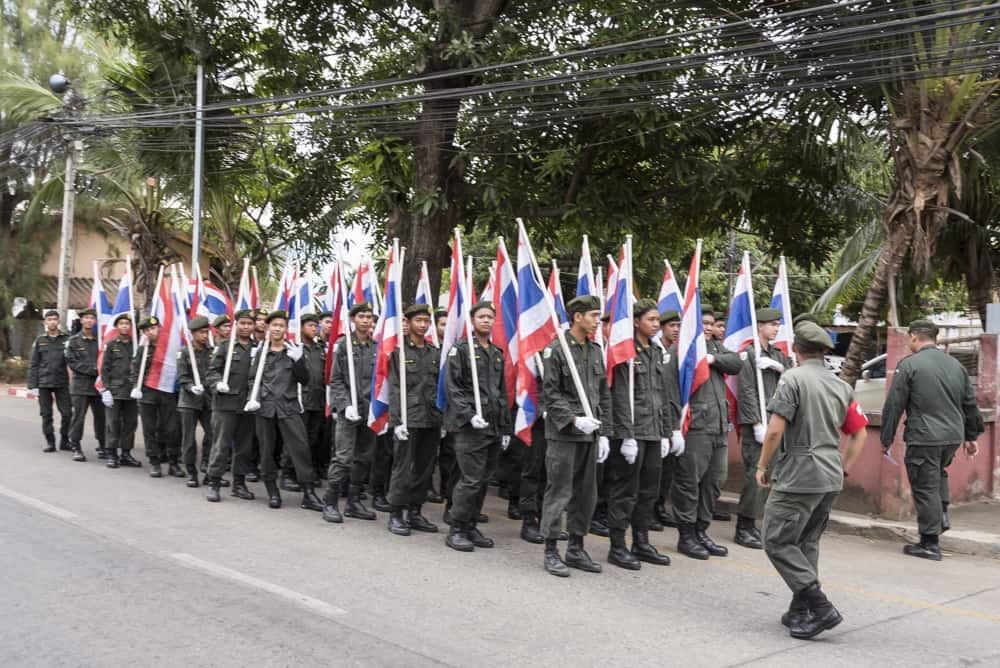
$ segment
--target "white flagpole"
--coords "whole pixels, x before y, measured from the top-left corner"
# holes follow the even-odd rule
[[[398,334],[399,346],[398,345],[400,365],[399,377],[400,387],[400,410],[401,422],[404,428],[408,421],[407,408],[406,363],[405,351],[407,338],[403,336],[402,327],[400,327]],[[401,293],[402,271],[406,248],[401,246],[398,257],[399,267],[397,274],[399,280],[395,283],[394,297],[397,321],[401,325],[402,321],[402,304]],[[388,279],[392,281],[391,274]]]
[[[476,345],[474,339],[471,311],[472,306],[477,302],[476,296],[472,294],[471,286],[472,282],[471,277],[466,277],[463,271],[464,267],[461,261],[461,248],[459,248],[459,259],[458,266],[460,273],[458,279],[459,285],[464,285],[470,302],[463,305],[463,316],[466,327],[466,335],[469,351],[476,415],[482,418],[482,409],[477,365],[476,360]],[[455,227],[455,242],[460,244],[460,231]],[[472,267],[472,260],[471,255],[468,259],[470,272]]]
[[[793,346],[794,336],[794,331],[790,303],[790,293],[788,285],[788,277],[785,256],[781,256],[779,261],[782,286],[782,291],[784,296],[782,302],[782,314],[786,324],[787,330],[789,357],[793,366],[797,366],[797,361]]]
[[[222,381],[223,385],[228,385],[229,380],[234,347],[238,341],[237,332],[237,321],[231,322],[231,334],[228,340],[228,346]],[[244,296],[249,306],[250,299],[250,283],[251,277],[249,273],[250,269],[249,263],[249,259],[244,259],[244,265],[240,283],[240,293],[242,293],[242,289],[245,283],[248,295],[237,294],[237,307]],[[234,321],[237,313],[238,312],[234,311]]]
[[[347,361],[351,405],[356,413],[358,408],[356,371],[354,365],[352,335],[349,312],[347,305],[346,279],[344,273],[344,269],[343,262],[338,248],[336,259],[341,286],[342,300],[341,310],[343,315],[343,321]]]
[[[143,343],[143,353],[141,358],[139,372],[136,385],[133,390],[141,391],[142,387],[148,358],[148,340]],[[164,271],[164,266],[160,265],[158,273],[158,276],[154,293],[154,305],[158,295]]]
[[[632,256],[632,235],[626,235],[625,251],[628,262],[628,275],[626,279],[627,291],[626,300],[630,317],[634,311],[633,257]],[[635,419],[635,375],[634,356],[628,360],[629,397],[631,416],[634,424]],[[612,328],[613,324],[614,314],[611,314]],[[633,348],[634,346],[634,324],[633,322]]]

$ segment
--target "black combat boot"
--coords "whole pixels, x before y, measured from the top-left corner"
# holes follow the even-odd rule
[[[466,535],[476,548],[492,548],[495,544],[493,540],[483,535],[476,525],[476,523],[472,523],[467,526]]]
[[[220,485],[217,478],[211,478],[208,483],[208,488],[206,496],[206,500],[210,502],[220,502],[221,498],[219,490]]]
[[[282,505],[282,500],[278,486],[275,481],[265,481],[264,484],[268,499],[268,507],[274,509],[279,509]]]
[[[411,530],[404,519],[402,506],[393,506],[390,512],[388,527],[389,532],[401,536],[407,536],[411,535]]]
[[[731,517],[729,512],[719,510],[715,510],[712,514],[712,519],[716,521],[730,521]]]
[[[610,529],[610,546],[607,558],[608,563],[627,570],[640,570],[641,566],[640,562],[627,548],[625,536],[626,532],[625,529]],[[570,549],[573,550],[573,536],[571,535]],[[567,553],[567,560],[569,557],[569,550]]]
[[[471,552],[476,548],[466,534],[466,527],[461,523],[455,522],[451,524],[446,541],[447,546],[455,550],[465,552]]]
[[[300,483],[302,491],[302,499],[300,504],[300,508],[318,512],[322,512],[324,507],[323,503],[316,494],[314,483]]]
[[[904,554],[935,561],[941,561],[942,557],[938,541],[938,536],[927,534],[921,534],[921,539],[919,543],[906,545],[902,548]]]
[[[155,463],[151,462],[150,466],[149,475],[152,478],[162,478],[163,476],[161,465],[160,463],[156,462]]]
[[[256,496],[246,487],[246,481],[245,476],[235,475],[230,494],[231,496],[246,500],[253,500]]]
[[[523,518],[519,508],[519,497],[513,495],[508,499],[507,515],[510,520],[520,520]]]
[[[343,516],[340,511],[338,506],[340,495],[340,485],[332,481],[328,487],[324,499],[324,504],[322,514],[324,520],[331,523],[343,523]]]
[[[122,451],[119,461],[121,466],[130,467],[141,467],[142,465],[141,461],[133,457],[130,450],[126,451]]]
[[[407,518],[407,523],[412,530],[421,532],[432,533],[437,533],[439,530],[438,526],[429,521],[426,517],[422,515],[422,506],[418,504],[414,504],[409,507]]]
[[[545,546],[544,557],[544,566],[547,572],[558,577],[569,577],[570,573],[569,569],[561,557],[558,550],[558,544],[556,540],[544,539]]]
[[[489,517],[484,513],[479,513],[476,519],[476,524],[485,524],[489,522]]]
[[[664,526],[655,517],[650,519],[648,523],[647,530],[650,531],[660,532],[664,531]]]
[[[592,573],[598,573],[602,572],[602,567],[593,561],[583,547],[584,539],[582,535],[570,534],[569,539],[569,543],[566,551],[565,564],[569,567]]]
[[[372,504],[375,511],[387,513],[391,512],[392,508],[383,492],[373,493],[373,499]]]
[[[79,446],[75,446],[73,450],[73,454],[72,459],[77,462],[86,462],[87,460],[82,450]]]
[[[192,469],[190,473],[189,478],[186,482],[186,486],[190,488],[197,488],[200,486],[198,473],[196,469]]]
[[[280,489],[285,491],[294,492],[302,492],[302,487],[293,475],[283,471],[280,478]]]
[[[596,513],[592,518],[589,529],[589,533],[604,537],[609,537],[609,530],[606,524],[606,518]]]
[[[640,561],[658,565],[670,565],[670,558],[666,555],[659,553],[656,549],[649,541],[649,536],[647,531],[642,531],[633,529],[633,542],[631,550],[632,554]]]
[[[677,549],[680,553],[692,558],[700,560],[708,560],[710,555],[708,551],[698,540],[695,534],[695,525],[687,523],[683,523],[678,525],[679,537]]]
[[[737,519],[736,529],[735,531],[734,540],[737,544],[750,549],[763,549],[763,545],[757,536],[754,530],[754,520],[740,515]]]
[[[540,530],[539,520],[537,515],[532,512],[523,512],[522,527],[520,533],[521,539],[527,542],[535,544],[542,544],[546,541]],[[549,558],[546,557],[546,564]]]
[[[364,520],[376,520],[376,513],[368,510],[360,500],[361,488],[360,484],[351,483],[348,492],[348,498],[344,513],[344,516]]]
[[[439,504],[444,503],[444,498],[442,495],[432,488],[427,493],[426,498],[426,502],[430,503]]]
[[[453,524],[453,521],[451,515],[451,506],[450,502],[445,504],[445,508],[442,515],[442,521],[449,526]]]
[[[728,549],[715,543],[708,535],[706,531],[708,527],[708,522],[699,521],[696,526],[696,539],[701,543],[711,556],[720,557],[724,557],[728,555]]]
[[[181,478],[188,477],[183,467],[180,463],[176,461],[169,462],[168,471],[168,475],[172,477],[176,477]]]
[[[258,482],[261,480],[261,476],[260,472],[258,468],[253,468],[245,477],[245,481],[254,482]]]
[[[791,628],[791,626],[802,623],[810,614],[808,603],[802,592],[794,593],[788,610],[781,616],[781,623],[785,626]]]
[[[116,450],[108,449],[105,452],[105,463],[108,468],[116,469],[120,466],[118,455]]]
[[[843,621],[841,614],[826,597],[818,583],[814,583],[801,592],[811,614],[807,616],[799,616],[790,627],[790,635],[795,638],[802,639],[808,639],[814,637],[823,631],[834,628]]]
[[[941,534],[951,529],[950,518],[948,509],[949,505],[949,502],[942,502],[942,529]]]
[[[71,451],[73,448],[71,444],[66,439],[61,439],[59,445],[59,451]]]
[[[56,446],[55,442],[54,437],[50,438],[47,438],[46,442],[46,446],[41,450],[45,453],[50,453],[56,451]]]

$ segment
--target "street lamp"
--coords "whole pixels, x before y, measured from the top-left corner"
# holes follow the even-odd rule
[[[76,164],[78,157],[78,152],[82,150],[82,142],[68,131],[64,135],[67,145],[65,163],[63,203],[57,293],[57,312],[69,327],[68,316],[69,282],[72,271],[72,243],[75,196]],[[70,81],[63,74],[53,74],[48,81],[50,89],[57,95],[68,94],[64,104],[65,111],[72,116],[76,113]]]

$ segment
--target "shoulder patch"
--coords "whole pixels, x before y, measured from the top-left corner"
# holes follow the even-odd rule
[[[739,356],[742,362],[747,360],[749,356],[746,350],[739,352]]]
[[[453,346],[449,349],[448,356],[448,357],[452,357],[456,356],[458,351],[457,347]]]
[[[543,358],[547,359],[551,358],[552,354],[552,349],[548,347],[544,350],[543,354]]]
[[[663,364],[667,364],[671,361],[671,356],[669,352],[664,351],[662,354],[662,362]]]

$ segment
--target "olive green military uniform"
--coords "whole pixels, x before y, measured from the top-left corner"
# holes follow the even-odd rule
[[[340,486],[349,479],[353,485],[361,486],[369,472],[374,452],[375,435],[366,424],[369,411],[371,386],[374,363],[375,345],[370,337],[363,345],[352,332],[352,351],[357,391],[357,408],[360,419],[356,424],[345,419],[344,411],[351,404],[350,381],[346,343],[343,338],[336,343],[330,381],[330,393],[331,409],[337,413],[334,441],[334,449],[328,471],[329,487],[327,494],[331,498],[339,493]]]
[[[547,443],[546,466],[547,479],[544,495],[540,530],[547,540],[557,540],[560,534],[562,512],[567,511],[567,530],[572,535],[583,536],[588,533],[597,498],[596,462],[598,437],[611,435],[611,399],[601,347],[589,339],[581,343],[568,334],[566,339],[594,418],[602,422],[596,433],[585,434],[574,426],[574,418],[584,416],[584,410],[572,378],[569,365],[558,340],[551,343],[543,352],[544,376],[542,392],[546,406],[545,433]]]
[[[260,450],[262,480],[273,483],[277,478],[277,438],[279,431],[285,451],[291,459],[299,482],[305,484],[313,484],[316,478],[299,399],[299,384],[306,386],[309,381],[309,366],[304,352],[298,360],[292,360],[286,349],[275,351],[270,348],[270,343],[265,343],[265,353],[258,353],[249,375],[255,379],[258,364],[264,364],[258,398],[261,407],[255,412],[255,424]]]
[[[917,513],[918,527],[922,535],[939,536],[942,532],[942,514],[949,502],[948,477],[947,470],[961,442],[975,440],[984,430],[983,418],[978,408],[974,391],[966,370],[959,362],[931,342],[900,362],[893,375],[891,387],[882,410],[881,442],[884,448],[890,447],[894,439],[899,419],[906,412],[906,420],[903,438],[906,445],[905,465]]]
[[[522,515],[529,516],[538,521],[541,512],[547,480],[545,465],[547,450],[547,442],[545,434],[545,421],[542,416],[546,413],[542,376],[536,375],[536,381],[539,389],[536,410],[536,417],[531,429],[531,442],[522,455],[522,468],[520,474],[519,499],[519,509]]]
[[[843,471],[839,449],[841,433],[852,398],[852,389],[826,369],[821,359],[811,359],[784,373],[766,410],[770,413],[779,415],[787,421],[783,441],[770,475],[771,490],[765,506],[763,526],[764,548],[771,562],[793,592],[801,592],[818,581],[819,542],[835,499],[843,487]]]
[[[142,424],[143,439],[147,455],[152,465],[168,462],[178,465],[180,458],[180,432],[177,411],[177,392],[166,392],[148,386],[150,368],[156,355],[157,343],[147,341],[148,354],[142,350],[132,359],[130,383],[134,387],[138,382],[141,364],[145,356],[145,370],[143,374],[142,396],[138,401],[138,408]]]
[[[511,433],[512,427],[504,369],[504,355],[500,348],[491,343],[484,347],[476,340],[474,354],[478,375],[479,395],[483,419],[489,424],[483,429],[475,429],[470,422],[477,410],[473,391],[469,343],[463,339],[450,348],[445,366],[445,389],[448,401],[444,417],[444,427],[454,433],[454,447],[459,473],[452,495],[451,516],[456,523],[474,526],[481,511],[489,481],[496,472],[502,437]]]
[[[329,465],[330,453],[330,438],[324,439],[326,416],[326,385],[324,381],[325,375],[326,355],[325,344],[317,339],[311,343],[303,342],[304,355],[309,373],[309,382],[302,386],[302,405],[304,412],[302,416],[306,431],[309,449],[317,478],[321,472],[324,476]],[[282,460],[282,467],[286,472],[291,462],[286,450]]]
[[[254,418],[244,412],[252,380],[250,376],[251,361],[256,345],[252,338],[245,343],[239,341],[235,335],[219,343],[212,354],[206,380],[203,384],[212,391],[212,429],[213,441],[209,460],[208,477],[213,480],[220,480],[231,464],[233,475],[242,477],[251,471],[254,428]],[[230,345],[233,349],[228,385],[229,391],[225,393],[218,392],[216,386],[223,380],[223,376]]]
[[[72,373],[69,389],[72,407],[72,420],[69,436],[70,447],[75,450],[80,450],[86,414],[89,406],[93,421],[95,436],[99,444],[99,450],[103,450],[105,442],[105,408],[95,387],[98,372],[97,365],[100,343],[95,336],[81,332],[70,337],[66,342],[65,355],[67,364]]]
[[[55,436],[53,424],[53,401],[60,412],[60,449],[68,449],[72,412],[65,355],[65,348],[68,337],[62,332],[53,337],[43,333],[33,341],[30,361],[28,383],[29,388],[38,390],[39,411],[42,419],[42,431],[49,447],[55,447]]]
[[[676,355],[676,345],[672,344],[665,350],[664,363],[662,369],[664,377],[663,388],[663,406],[664,416],[671,431],[667,436],[672,438],[672,432],[680,429],[680,418],[682,406],[680,400],[679,373]],[[672,454],[662,460],[658,502],[662,503],[671,498],[671,492],[678,467],[679,455]],[[670,513],[665,515],[663,519],[673,521],[672,508]]]
[[[106,391],[110,392],[114,400],[113,405],[106,408],[106,423],[107,435],[105,444],[109,455],[116,455],[120,449],[122,455],[131,453],[134,446],[135,431],[138,425],[138,411],[137,402],[131,398],[132,386],[130,382],[133,353],[133,339],[119,336],[106,343],[101,362],[101,379]]]
[[[198,372],[198,376],[203,392],[200,396],[191,392],[191,388],[196,385],[189,351],[185,348],[179,352],[177,364],[177,380],[179,388],[177,410],[180,419],[182,459],[189,477],[196,480],[198,463],[204,467],[210,451],[212,442],[211,409],[211,386],[207,385],[207,380],[213,351],[207,346],[193,349]],[[200,424],[203,432],[201,457],[199,458],[196,436],[196,428]]]

